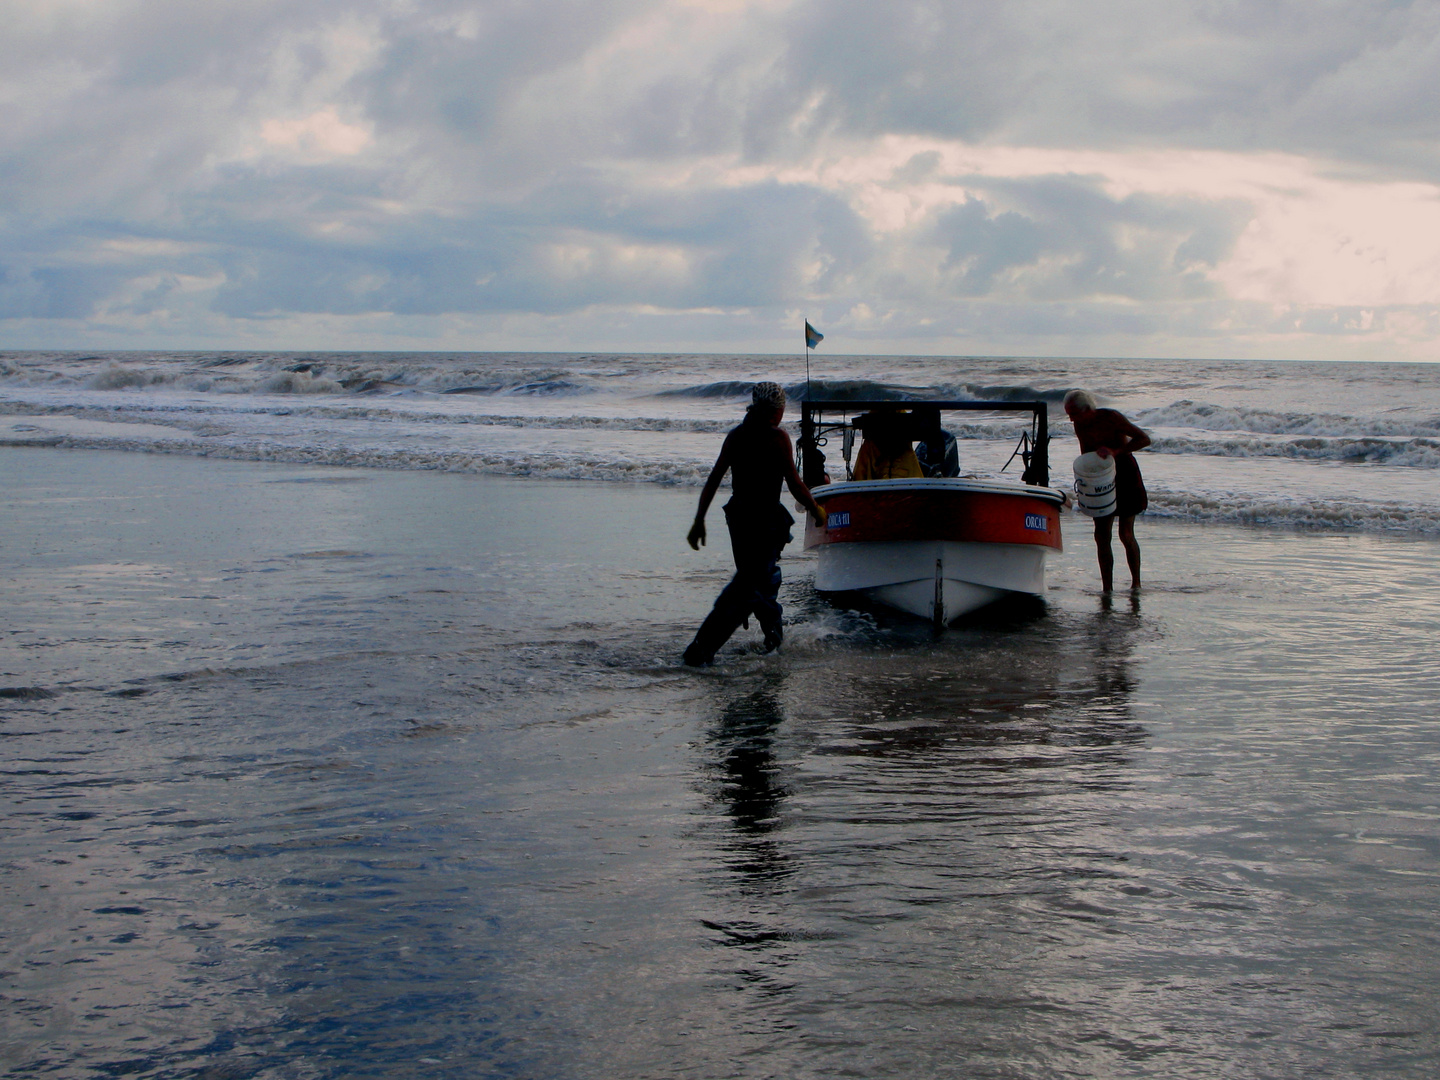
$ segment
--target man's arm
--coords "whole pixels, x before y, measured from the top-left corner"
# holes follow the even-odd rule
[[[1149,435],[1126,418],[1122,416],[1121,421],[1122,434],[1127,438],[1123,446],[1123,452],[1132,454],[1151,445],[1151,439]]]
[[[687,541],[695,551],[706,542],[705,516],[729,466],[729,454],[730,440],[728,435],[701,492],[696,516],[687,537]]]
[[[778,436],[777,443],[784,455],[785,469],[784,475],[787,486],[796,500],[806,507],[817,524],[822,527],[826,524],[827,513],[817,502],[799,475],[795,464],[793,448],[789,435],[783,429],[777,431]]]
[[[1121,414],[1116,413],[1116,422],[1123,440],[1120,450],[1113,450],[1104,446],[1097,447],[1095,452],[1101,459],[1110,458],[1122,453],[1132,454],[1151,445],[1151,438],[1143,431]],[[1077,424],[1077,436],[1080,429]]]

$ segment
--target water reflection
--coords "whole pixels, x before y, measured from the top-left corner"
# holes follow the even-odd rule
[[[759,987],[766,997],[790,985],[782,970],[802,960],[813,942],[848,937],[858,921],[929,919],[982,895],[1015,894],[1020,907],[1045,909],[1043,918],[1094,918],[1086,891],[1095,880],[1122,877],[1125,852],[1106,835],[1119,796],[1128,786],[1134,748],[1148,736],[1134,715],[1134,645],[1151,633],[1136,597],[1126,610],[1104,605],[1092,612],[1003,612],[936,637],[885,631],[812,659],[792,656],[784,663],[713,682],[714,715],[699,772],[706,797],[713,913],[703,921],[714,942],[747,957],[720,966],[738,990]]]
[[[1124,764],[1128,747],[1146,736],[1134,715],[1133,700],[1138,682],[1132,668],[1135,645],[1155,632],[1143,619],[1137,595],[1125,611],[1116,611],[1107,596],[1094,614],[998,611],[988,620],[971,621],[931,643],[913,643],[911,648],[858,650],[835,665],[796,674],[796,714],[810,713],[822,721],[816,753],[924,760],[942,748],[952,755],[1006,747],[1008,769],[1057,764],[1052,754],[1025,754],[1024,748],[1080,747],[1113,751],[1087,760]]]
[[[777,672],[765,674],[760,685],[726,700],[711,734],[711,762],[707,771],[714,788],[714,798],[730,824],[730,834],[720,842],[725,864],[739,876],[742,889],[760,891],[771,889],[795,871],[776,838],[782,805],[789,792],[775,749],[776,737],[786,717],[781,697],[784,675]]]
[[[1125,842],[1124,799],[1133,781],[1135,749],[1148,735],[1135,716],[1135,647],[1154,633],[1135,602],[1078,611],[1004,611],[935,636],[923,628],[885,628],[710,681],[711,716],[696,773],[704,801],[697,830],[707,902],[699,922],[713,962],[708,974],[744,1030],[776,1041],[834,1035],[811,1030],[818,1016],[844,1027],[828,1003],[812,996],[807,973],[823,969],[829,992],[877,1022],[900,1024],[928,1008],[954,1022],[948,1002],[966,1001],[964,1031],[1014,1027],[1028,1008],[1046,1008],[1050,989],[1034,977],[1039,953],[1075,948],[1117,909],[1114,898],[1135,885]]]
[[[1005,800],[1055,789],[1113,793],[1125,785],[1133,747],[1147,736],[1133,713],[1137,682],[1132,663],[1136,643],[1156,633],[1143,617],[1140,596],[1134,593],[1119,608],[1107,595],[1092,614],[1003,609],[936,638],[892,633],[885,628],[817,662],[794,662],[714,684],[718,699],[702,771],[709,798],[727,827],[718,845],[719,864],[739,876],[742,890],[771,889],[798,872],[794,854],[786,852],[786,803],[797,798],[808,815],[822,803],[840,820],[852,822],[888,817],[893,825],[974,812],[977,797],[1008,811]]]
[[[763,673],[756,682],[731,688],[722,696],[710,736],[702,776],[722,830],[715,842],[715,861],[724,871],[718,891],[721,904],[712,917],[700,919],[712,942],[724,950],[714,976],[728,984],[757,1011],[750,1023],[774,1034],[793,1026],[778,1003],[789,1000],[796,987],[789,971],[798,957],[796,942],[801,936],[782,914],[785,894],[798,869],[783,840],[785,805],[792,792],[791,769],[776,752],[788,716],[783,701],[786,676],[780,669]]]
[[[1132,670],[1131,658],[1137,636],[1144,632],[1140,593],[1133,590],[1123,602],[1121,610],[1117,610],[1113,593],[1101,595],[1099,610],[1092,626],[1092,650],[1094,658],[1094,700],[1110,713],[1133,723],[1132,704],[1137,682]]]

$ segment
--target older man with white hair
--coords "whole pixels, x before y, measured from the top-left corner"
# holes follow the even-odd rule
[[[1118,519],[1120,540],[1125,551],[1134,589],[1139,589],[1141,582],[1141,551],[1134,535],[1134,518],[1148,507],[1148,497],[1140,470],[1133,454],[1151,444],[1150,437],[1115,409],[1100,409],[1092,393],[1082,389],[1072,389],[1065,396],[1063,406],[1073,425],[1082,453],[1095,452],[1100,458],[1113,458],[1116,466],[1116,509],[1113,514],[1094,519],[1095,539],[1103,589],[1107,593],[1113,590],[1114,559],[1111,542],[1112,527]]]

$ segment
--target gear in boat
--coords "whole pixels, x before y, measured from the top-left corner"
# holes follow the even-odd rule
[[[824,594],[860,593],[873,601],[945,625],[1012,592],[1043,596],[1045,558],[1062,549],[1059,511],[1067,500],[1063,491],[1049,486],[1047,402],[806,400],[802,403],[801,432],[797,448],[803,480],[829,516],[825,527],[807,523],[804,547],[817,550],[816,590]],[[950,464],[953,439],[946,441],[935,420],[941,412],[1029,412],[1032,420],[1009,460],[1022,459],[1021,479],[958,477],[958,462]],[[833,481],[827,473],[823,448],[839,436],[846,479]],[[864,438],[858,455],[853,453],[857,430]],[[920,456],[910,446],[917,438],[923,443]]]

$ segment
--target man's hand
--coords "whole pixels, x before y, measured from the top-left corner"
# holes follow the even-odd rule
[[[703,518],[697,517],[692,525],[687,537],[688,542],[692,549],[698,551],[700,547],[706,543],[706,531]]]
[[[828,512],[822,507],[817,505],[811,511],[812,517],[818,528],[825,528],[828,520]]]

